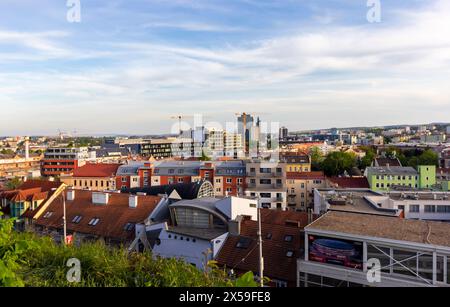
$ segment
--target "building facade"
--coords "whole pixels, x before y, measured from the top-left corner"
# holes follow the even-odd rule
[[[263,208],[281,209],[285,210],[287,206],[286,168],[286,163],[255,161],[246,162],[246,176],[247,174],[246,183],[247,187],[245,193],[246,196],[259,198]]]

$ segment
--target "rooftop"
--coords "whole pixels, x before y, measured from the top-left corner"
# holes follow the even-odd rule
[[[119,164],[106,164],[100,163],[102,164],[87,164],[74,170],[73,173],[73,177],[108,177],[115,176],[118,170],[121,165]]]
[[[329,210],[333,211],[352,212],[364,214],[388,216],[399,217],[400,211],[395,209],[383,208],[377,204],[369,200],[368,197],[379,196],[383,195],[368,189],[336,189],[328,188],[326,189],[318,189],[319,192],[329,205]]]
[[[263,254],[265,265],[265,274],[271,278],[295,283],[296,279],[296,261],[301,255],[301,249],[303,246],[303,236],[300,234],[303,228],[308,222],[308,217],[307,213],[278,211],[266,209],[261,209],[262,222]],[[257,238],[258,222],[247,219],[241,220],[240,235],[230,235],[227,239],[218,255],[216,260],[222,265],[241,271],[249,271],[258,272],[258,257]],[[296,226],[294,222],[299,222]]]
[[[414,176],[419,174],[418,173],[414,168],[410,167],[398,167],[390,166],[388,167],[369,167],[366,169],[368,173],[368,174],[377,175],[410,175]]]
[[[390,217],[367,215],[354,213],[330,211],[306,227],[304,229],[310,231],[317,230],[331,232],[338,234],[345,234],[386,239],[441,246],[450,248],[450,224],[441,222],[412,220],[394,218]]]
[[[326,178],[323,172],[319,171],[315,172],[287,172],[286,177],[289,180],[297,180],[295,179],[302,180],[315,180],[313,179],[325,180]]]
[[[109,193],[109,200],[107,205],[96,205],[92,203],[92,191],[80,190],[75,190],[75,199],[72,201],[66,200],[67,220],[67,229],[70,231],[122,240],[134,238],[135,234],[133,229],[126,230],[125,227],[129,223],[133,225],[137,223],[142,223],[148,218],[159,202],[162,198],[155,196],[138,196],[138,204],[136,208],[129,208],[129,195],[120,193]],[[62,197],[58,197],[49,205],[43,213],[36,221],[36,225],[57,229],[62,229],[62,224],[63,210]],[[96,225],[88,225],[94,219],[100,219]],[[77,216],[82,218],[77,224],[74,220]]]
[[[366,177],[329,177],[328,180],[333,184],[337,185],[338,188],[354,188],[369,189],[370,187]]]

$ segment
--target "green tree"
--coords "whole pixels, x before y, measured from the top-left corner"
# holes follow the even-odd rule
[[[352,168],[356,166],[357,162],[356,155],[338,151],[336,152],[332,152],[328,154],[322,164],[323,170],[327,176],[337,176],[343,174],[345,171],[350,172]]]
[[[370,166],[376,157],[376,151],[371,147],[365,146],[359,147],[366,153],[364,157],[358,161],[359,167],[361,169],[365,169],[365,168]]]
[[[322,164],[324,160],[324,157],[319,147],[315,146],[310,149],[311,165],[311,167],[313,171],[318,171],[322,170]]]

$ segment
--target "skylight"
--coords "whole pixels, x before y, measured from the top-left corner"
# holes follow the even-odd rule
[[[99,223],[100,219],[98,218],[92,218],[88,224],[90,226],[95,226]]]

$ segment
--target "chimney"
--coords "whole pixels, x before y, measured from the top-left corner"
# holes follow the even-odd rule
[[[243,219],[243,217],[241,216],[237,216],[235,220],[230,220],[228,223],[228,230],[231,236],[232,235],[236,236],[240,235],[241,229],[241,222]]]
[[[96,205],[106,205],[108,204],[110,195],[108,193],[98,192],[93,192],[92,195],[92,203]]]
[[[129,207],[132,208],[137,208],[138,204],[138,196],[136,195],[130,195],[129,198]]]
[[[70,201],[74,201],[75,199],[75,190],[71,189],[67,191],[67,200]]]

